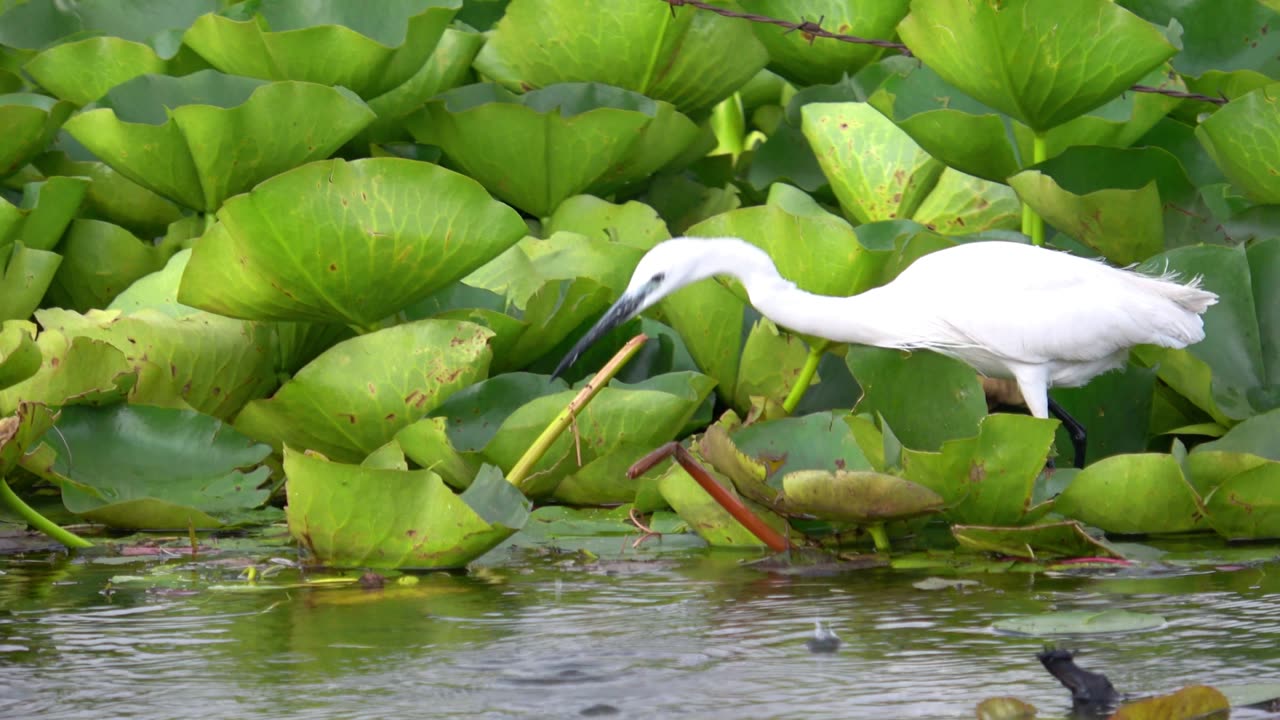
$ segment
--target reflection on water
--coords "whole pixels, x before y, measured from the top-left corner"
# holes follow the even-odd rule
[[[154,576],[155,564],[103,565],[83,560],[0,560],[0,718],[383,718],[397,716],[439,718],[681,717],[700,718],[973,718],[973,706],[986,697],[1012,694],[1038,706],[1044,717],[1068,710],[1068,696],[1034,659],[1042,640],[995,634],[990,624],[1002,618],[1060,610],[1115,607],[1163,614],[1170,622],[1163,630],[1072,640],[1082,667],[1106,673],[1121,692],[1149,693],[1200,682],[1219,685],[1280,679],[1280,564],[1149,577],[1121,572],[1089,577],[977,575],[978,586],[925,591],[912,586],[927,573],[876,571],[821,578],[781,577],[739,567],[740,555],[692,551],[650,562],[628,562],[596,568],[513,555],[469,575],[427,574],[417,586],[277,590],[255,593],[202,590],[210,583],[232,584],[237,569],[169,563],[167,582],[108,582],[114,575]],[[826,621],[844,642],[835,654],[811,654],[805,644],[817,620]]]

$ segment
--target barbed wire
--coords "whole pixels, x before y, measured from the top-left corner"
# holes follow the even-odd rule
[[[816,21],[802,20],[798,23],[778,18],[752,13],[741,12],[699,0],[660,0],[668,4],[673,15],[678,7],[689,6],[697,9],[711,12],[726,17],[786,28],[787,32],[799,31],[811,44],[815,38],[824,38],[856,44],[863,44],[897,51],[908,58],[914,56],[910,49],[903,43],[831,32],[820,27],[826,16],[821,17]],[[1215,96],[1144,85],[1133,85],[1129,89],[1135,92],[1164,95],[1173,98],[1194,100],[1219,105],[1226,104],[1230,100],[1224,95]]]

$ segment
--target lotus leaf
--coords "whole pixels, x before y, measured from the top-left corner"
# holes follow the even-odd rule
[[[962,362],[930,351],[909,352],[869,347],[850,347],[844,359],[862,389],[862,396],[856,407],[857,411],[881,416],[905,446],[918,450],[937,451],[946,441],[975,436],[987,410],[985,396],[975,372]],[[901,392],[904,387],[912,388],[911,392]]]
[[[327,157],[373,120],[373,112],[347,89],[299,82],[264,83],[206,69],[180,78],[156,75],[139,76],[108,91],[105,97],[113,109],[103,108],[82,113],[68,122],[67,131],[122,175],[172,200],[199,211],[214,212],[226,199],[290,168]]]
[[[942,508],[942,498],[932,490],[900,477],[868,471],[846,471],[804,470],[786,474],[781,481],[783,493],[779,501],[780,506],[789,512],[804,513],[823,519],[856,523],[862,525],[909,518],[932,513]]]
[[[782,403],[798,380],[808,355],[808,347],[799,337],[783,332],[771,321],[762,318],[753,324],[743,347],[732,404],[736,408],[751,408],[754,399],[772,403]],[[811,380],[815,383],[821,382],[821,376],[815,373]]]
[[[1046,556],[1123,558],[1117,550],[1088,534],[1078,521],[1062,521],[1021,527],[997,527],[966,525],[952,525],[952,533],[961,546],[971,550],[1034,560]]]
[[[182,40],[216,68],[226,73],[270,80],[295,80],[347,88],[368,101],[411,81],[428,60],[446,28],[462,4],[459,0],[383,0],[370,7],[337,0],[311,0],[303,4],[287,0],[263,0],[253,5],[256,17],[239,20],[213,14],[202,15],[186,32]]]
[[[62,258],[55,253],[28,248],[21,242],[15,242],[10,246],[0,248],[0,262],[3,266],[0,278],[0,321],[28,318],[39,305],[54,277]]]
[[[197,243],[178,297],[183,303],[230,316],[264,320],[313,320],[371,327],[393,313],[468,274],[515,243],[527,229],[514,210],[495,201],[474,181],[438,166],[394,157],[352,161],[334,160],[309,164],[268,180],[249,193],[232,199],[218,212],[219,221]]]
[[[58,176],[80,176],[89,178],[84,210],[89,216],[105,220],[126,228],[142,237],[161,236],[170,224],[182,218],[182,210],[172,202],[124,177],[103,162],[73,161],[63,152],[49,152],[35,158],[32,163],[51,181]]]
[[[425,416],[452,394],[485,377],[492,357],[488,342],[492,332],[470,323],[438,320],[423,320],[388,328],[337,343],[299,371],[272,398],[250,402],[236,419],[237,428],[278,448],[285,444],[316,450],[338,460],[357,462],[390,440],[397,431]]]
[[[867,98],[869,103],[890,118],[929,153],[959,171],[995,182],[1002,182],[1033,161],[1033,133],[1028,127],[981,103],[945,81],[927,65],[913,65],[893,74]],[[1131,91],[1044,133],[1046,160],[1077,144],[1127,148],[1170,112],[1180,101],[1162,94]],[[1170,78],[1167,66],[1154,70],[1138,82],[1164,90],[1185,91],[1187,86],[1176,76]]]
[[[652,207],[640,202],[632,201],[621,204],[615,204],[591,195],[578,195],[567,199],[560,203],[543,225],[543,234],[548,237],[558,232],[572,232],[595,239],[606,239],[645,251],[671,236],[665,224]]]
[[[1208,524],[1219,534],[1229,540],[1246,540],[1280,538],[1280,502],[1276,495],[1276,488],[1280,486],[1280,462],[1272,461],[1243,471],[1229,478],[1207,495],[1204,502]]]
[[[1280,165],[1280,82],[1260,88],[1233,100],[1212,115],[1197,127],[1196,134],[1228,179],[1258,201],[1264,203],[1280,203],[1280,180],[1270,171]]]
[[[870,45],[838,42],[826,39],[810,42],[803,34],[772,25],[753,24],[756,35],[769,51],[771,66],[787,79],[806,85],[837,82],[847,73],[851,74],[883,53],[882,49]],[[864,3],[837,0],[742,0],[741,5],[749,12],[800,22],[820,20],[822,26],[835,32],[867,38],[890,39],[895,35],[895,26],[907,13],[910,0],[891,0],[875,3]]]
[[[866,103],[846,102],[842,103],[810,103],[802,107],[803,130],[847,217],[860,224],[881,220],[910,218],[933,187],[945,166],[930,156],[890,120]]]
[[[1219,302],[1205,313],[1205,332],[1214,341],[1198,343],[1182,351],[1144,346],[1134,352],[1148,366],[1156,367],[1161,380],[1224,426],[1280,406],[1280,281],[1280,237],[1242,247],[1195,246],[1175,249],[1151,259],[1141,267],[1151,273],[1174,271],[1187,278],[1203,276],[1203,285],[1219,295]]]
[[[0,94],[0,125],[7,130],[0,138],[0,178],[6,177],[22,167],[32,158],[44,150],[75,109],[74,104],[42,95],[29,93]]]
[[[34,328],[28,323],[20,321],[9,321],[0,326],[0,391],[25,380],[37,373],[41,365],[42,354],[34,338]]]
[[[1200,497],[1188,482],[1174,457],[1162,454],[1127,454],[1103,459],[1080,472],[1054,502],[1054,511],[1110,532],[1127,534],[1184,532],[1202,527],[1204,510]]]
[[[969,95],[1041,132],[1062,124],[1119,96],[1123,91],[1176,54],[1179,48],[1158,29],[1110,0],[1086,0],[1065,4],[1050,0],[1030,0],[1014,5],[964,0],[914,0],[910,13],[898,26],[899,34],[912,52],[947,81]],[[1104,34],[1095,30],[1100,27],[1108,28]]]
[[[21,403],[12,414],[0,418],[0,483],[17,466],[26,453],[37,445],[42,437],[55,422],[55,411],[45,405],[37,403]]]
[[[42,86],[56,96],[81,107],[98,100],[112,88],[140,76],[151,74],[160,75],[165,73],[168,65],[149,45],[116,37],[92,37],[55,46],[38,54],[23,67]]]
[[[765,548],[764,543],[742,525],[718,503],[678,464],[672,462],[658,480],[659,491],[666,502],[695,533],[713,547]],[[789,526],[785,518],[747,498],[740,498],[744,504],[772,528],[785,536],[789,533]],[[708,469],[709,474],[731,493],[738,495],[731,482],[714,470]]]
[[[271,491],[257,488],[266,480],[270,469],[258,464],[270,454],[270,447],[255,443],[213,417],[185,410],[134,405],[99,407],[64,407],[56,425],[58,432],[46,435],[44,440],[59,450],[54,473],[72,482],[63,484],[63,500],[69,511],[112,527],[158,530],[206,529],[220,527],[227,515],[263,505]]]
[[[82,177],[52,177],[40,182],[24,183],[22,201],[17,208],[0,197],[0,253],[4,253],[12,241],[21,240],[27,248],[43,251],[54,250],[68,225],[79,209],[90,182]]]
[[[984,180],[949,167],[944,170],[927,196],[913,214],[913,220],[944,235],[965,235],[993,230],[1012,230],[1018,228],[1021,219],[1022,207],[1015,192],[1005,185]]]
[[[760,422],[745,426],[732,434],[732,439],[739,451],[766,464],[770,469],[770,484],[776,488],[784,475],[800,470],[855,471],[870,470],[871,466],[849,427],[841,418],[841,413],[826,411],[798,417],[790,417]]]
[[[485,466],[467,491],[458,496],[432,470],[402,470],[340,464],[311,452],[304,452],[285,446],[284,467],[288,480],[288,504],[286,510],[291,534],[323,564],[332,566],[413,569],[461,568],[499,544],[524,525],[529,515],[529,502],[492,466]]]
[[[45,330],[35,337],[42,360],[39,370],[22,381],[7,387],[0,387],[0,415],[11,414],[24,402],[39,403],[51,406],[112,403],[124,398],[138,380],[137,370],[118,349],[105,342],[85,337],[70,337],[56,330]],[[27,333],[34,333],[35,325],[27,325]]]
[[[93,308],[104,307],[136,280],[162,268],[177,247],[148,245],[120,226],[96,220],[75,220],[60,247],[63,258],[50,288],[49,298],[62,307],[83,312]]]
[[[537,89],[563,82],[598,82],[631,90],[671,103],[687,113],[696,114],[709,109],[749,81],[766,63],[769,56],[746,21],[729,19],[693,8],[670,8],[665,5],[641,2],[604,5],[567,0],[512,0],[475,62],[476,70],[513,90]]]
[[[1273,0],[1120,0],[1119,4],[1157,26],[1165,27],[1176,19],[1183,29],[1182,49],[1173,59],[1174,69],[1187,76],[1202,76],[1213,71],[1254,70],[1274,76],[1280,68],[1277,58],[1280,53],[1280,38],[1267,32],[1276,27],[1280,9]]]
[[[904,477],[933,490],[943,497],[947,504],[946,517],[956,523],[986,525],[1016,525],[1033,521],[1048,508],[1032,505],[1034,487],[1049,455],[1058,421],[1020,415],[997,413],[986,417],[980,422],[977,436],[944,442],[937,453],[905,448],[902,454]]]
[[[1051,392],[1054,399],[1086,428],[1088,433],[1086,464],[1112,455],[1145,451],[1147,447],[1156,370],[1130,364],[1121,371],[1106,373],[1090,381],[1086,386],[1074,388],[1056,388]],[[1059,428],[1057,442],[1058,458],[1070,458],[1074,451],[1069,434],[1065,428]]]
[[[595,83],[562,83],[519,95],[485,82],[450,90],[429,101],[422,112],[409,119],[408,128],[419,142],[438,145],[453,162],[483,184],[496,196],[536,216],[547,216],[565,199],[583,192],[605,194],[630,181],[649,176],[685,149],[697,137],[697,127],[670,104],[634,92]]]

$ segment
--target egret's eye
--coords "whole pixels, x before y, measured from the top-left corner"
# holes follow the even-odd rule
[[[656,273],[651,279],[650,283],[654,285],[658,285],[662,283],[665,278],[665,273]]]

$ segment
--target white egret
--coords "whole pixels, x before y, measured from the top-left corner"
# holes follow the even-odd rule
[[[809,294],[781,276],[766,251],[741,239],[679,237],[657,244],[639,262],[626,290],[562,360],[554,374],[559,375],[606,332],[642,312],[663,297],[691,283],[717,275],[735,277],[744,287],[753,306],[780,327],[833,341],[897,349],[934,351],[963,361],[985,376],[1014,380],[1032,416],[1047,418],[1051,410],[1071,430],[1078,467],[1083,463],[1085,437],[1082,426],[1047,397],[1050,386],[1080,387],[1099,374],[1124,366],[1131,348],[1142,343],[1180,349],[1204,339],[1202,313],[1217,301],[1217,294],[1201,289],[1199,277],[1182,283],[1172,274],[1155,277],[1062,252],[1010,241],[983,241],[961,244],[920,257],[889,284],[847,298]]]

